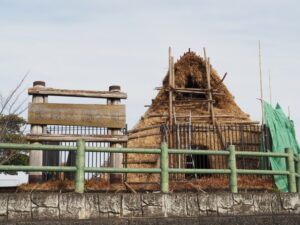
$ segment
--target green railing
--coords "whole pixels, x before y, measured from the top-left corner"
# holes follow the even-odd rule
[[[84,141],[78,139],[76,147],[72,147],[52,145],[38,145],[22,144],[0,143],[0,149],[6,150],[15,149],[23,150],[62,151],[76,151],[76,166],[26,166],[4,165],[0,165],[0,171],[39,171],[76,172],[75,181],[75,192],[80,193],[84,192],[84,172],[111,173],[156,173],[160,174],[160,188],[162,193],[169,193],[169,173],[182,173],[186,174],[190,173],[195,174],[229,174],[230,186],[231,193],[238,193],[237,176],[239,174],[264,175],[284,175],[288,176],[288,180],[289,192],[300,192],[300,155],[294,155],[292,148],[287,148],[285,153],[262,152],[242,151],[235,151],[235,145],[229,145],[227,151],[205,150],[188,150],[168,149],[167,144],[163,142],[160,149],[125,148],[108,148],[86,147]],[[160,168],[122,168],[92,167],[85,167],[85,152],[99,152],[122,153],[133,153],[156,154],[160,154]],[[169,154],[217,155],[228,156],[228,169],[195,169],[169,168]],[[243,156],[272,157],[282,157],[286,158],[287,166],[287,171],[265,170],[236,169],[236,155]]]

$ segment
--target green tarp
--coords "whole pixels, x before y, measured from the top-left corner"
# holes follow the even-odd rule
[[[269,129],[271,134],[272,140],[272,151],[274,152],[283,153],[285,150],[285,148],[292,148],[295,154],[299,154],[300,152],[299,146],[296,139],[294,126],[293,122],[285,115],[279,104],[277,104],[274,110],[271,105],[264,101],[264,106],[265,124]],[[281,175],[274,175],[275,182],[278,189],[284,192],[288,192],[288,187],[287,176]],[[271,165],[273,170],[286,170],[286,163],[285,158],[271,157],[270,158]]]

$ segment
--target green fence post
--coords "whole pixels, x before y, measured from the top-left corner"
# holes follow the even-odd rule
[[[287,162],[287,166],[289,173],[288,180],[289,192],[294,193],[297,191],[296,188],[296,182],[295,165],[293,149],[292,148],[288,148],[284,150],[288,153]]]
[[[300,172],[300,154],[297,154],[296,156],[297,160],[296,167],[296,172],[298,175],[296,178],[297,192],[300,193],[300,176],[299,178]]]
[[[167,144],[166,142],[162,142],[161,145],[161,150],[160,161],[161,169],[160,182],[161,192],[164,193],[168,193],[169,191],[169,174],[168,170],[169,164],[168,149]]]
[[[237,180],[237,174],[236,163],[236,159],[235,146],[233,145],[229,145],[228,148],[230,154],[229,155],[228,164],[230,171],[231,169],[230,178],[230,189],[232,193],[238,193]]]
[[[75,192],[78,193],[84,193],[84,176],[85,158],[85,142],[82,140],[77,140],[77,144],[76,159],[76,168],[75,185]]]

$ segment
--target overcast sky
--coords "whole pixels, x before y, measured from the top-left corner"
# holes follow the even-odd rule
[[[212,64],[221,76],[228,71],[225,82],[243,110],[251,115],[252,120],[260,120],[259,91],[258,41],[261,39],[265,95],[268,100],[268,74],[270,70],[272,77],[273,100],[280,103],[286,112],[289,105],[299,136],[300,118],[300,107],[296,93],[299,89],[300,31],[300,2],[291,0],[240,0],[236,1],[196,0],[122,1],[112,0],[108,1],[94,0],[85,1],[27,0],[0,0],[0,91],[4,96],[13,88],[26,72],[30,71],[24,87],[30,87],[35,80],[44,80],[48,87],[72,89],[107,90],[110,85],[120,85],[123,91],[128,92],[128,99],[124,102],[127,107],[127,121],[130,128],[136,123],[145,111],[144,105],[150,104],[156,93],[153,88],[160,86],[168,67],[168,47],[172,46],[176,61],[189,48],[203,56],[202,47],[206,48]],[[50,102],[59,101],[50,97]],[[25,91],[23,97],[27,95]]]

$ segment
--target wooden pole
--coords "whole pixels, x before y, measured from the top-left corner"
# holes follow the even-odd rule
[[[205,63],[206,71],[207,85],[207,90],[209,90],[210,83],[209,85],[207,84],[211,82],[208,82],[209,78],[208,77],[208,67],[207,63],[208,65],[207,60],[206,50],[207,49],[203,48],[204,54]],[[208,103],[208,110],[210,113],[210,103]],[[209,100],[209,97],[208,98]]]
[[[211,69],[210,58],[208,58],[208,62],[209,74],[209,93],[210,107],[212,122],[214,126],[216,123],[214,110],[213,99],[212,95],[211,80]]]
[[[175,96],[174,92],[175,88],[175,71],[174,62],[174,58],[172,55],[171,59],[171,63],[172,79],[172,124],[174,124],[174,120],[175,120],[174,116],[175,106],[174,102],[175,100]]]
[[[215,120],[213,104],[212,99],[213,99],[212,96],[211,79],[211,72],[210,59],[208,58],[207,57],[205,48],[203,48],[204,52],[204,56],[206,64],[206,76],[207,80],[208,98],[209,102],[208,103],[208,111],[209,111],[211,115],[211,119],[214,126],[215,124]]]
[[[173,85],[172,69],[173,71],[172,66],[172,60],[171,51],[171,47],[169,47],[169,123],[171,127],[173,124],[173,89],[172,91]]]

